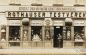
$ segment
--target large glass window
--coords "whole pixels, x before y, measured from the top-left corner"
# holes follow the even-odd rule
[[[31,39],[32,41],[37,40],[42,40],[42,27],[40,26],[32,26],[31,29]]]
[[[42,43],[41,40],[42,42],[42,26],[32,26],[31,29],[31,35],[32,47],[41,47]]]
[[[9,37],[10,45],[13,46],[19,46],[21,44],[17,41],[20,41],[20,26],[9,26]]]
[[[75,26],[74,29],[74,39],[83,39],[84,37],[84,26]]]
[[[78,46],[82,46],[83,45],[84,33],[84,26],[75,26],[74,29],[74,34],[75,44],[73,45]]]

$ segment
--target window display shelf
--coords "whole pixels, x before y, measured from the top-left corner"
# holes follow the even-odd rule
[[[84,42],[84,40],[80,39],[75,39],[75,42]]]

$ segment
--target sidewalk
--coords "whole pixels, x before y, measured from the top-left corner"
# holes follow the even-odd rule
[[[84,54],[86,55],[86,49],[80,49],[81,54],[85,55]]]
[[[58,48],[53,48],[47,49],[49,48],[45,49],[35,48],[28,49],[17,48],[13,49],[0,49],[0,54],[7,54],[11,55],[14,54],[18,54],[23,55],[21,54],[26,55],[24,54],[31,55],[58,55],[62,54],[67,55],[77,55],[81,54],[80,49],[76,48],[78,49],[72,49]]]

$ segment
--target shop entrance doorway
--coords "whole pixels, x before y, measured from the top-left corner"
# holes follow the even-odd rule
[[[54,36],[53,43],[53,47],[58,48],[62,48],[63,46],[63,36],[62,35],[63,31],[63,27],[61,26],[54,26]]]

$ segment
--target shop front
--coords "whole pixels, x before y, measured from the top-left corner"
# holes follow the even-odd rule
[[[78,20],[74,20],[74,42],[75,40],[74,45],[76,47],[83,47],[84,46],[85,36],[85,30],[84,32],[85,28],[85,23],[84,19],[80,19]]]
[[[30,25],[31,35],[30,33],[31,37],[30,35],[31,47],[35,48],[33,47],[43,47],[43,36],[44,38],[43,34],[43,30],[44,32],[43,28],[44,30],[43,25],[43,20],[44,22],[43,18],[41,19],[36,18],[32,18],[31,20],[30,18]]]
[[[36,7],[32,7],[35,8],[32,10],[27,10],[29,11],[25,10],[21,11],[22,10],[18,11],[8,11],[6,12],[7,16],[8,24],[7,29],[8,31],[6,32],[8,32],[6,36],[7,41],[9,42],[9,46],[20,46],[26,48],[24,47],[31,48],[35,48],[33,47],[38,48],[63,48],[67,47],[71,48],[76,46],[79,45],[83,45],[83,41],[85,37],[85,20],[84,22],[85,18],[84,20],[85,16],[85,13],[81,11],[77,12],[74,7],[71,11],[70,8],[68,11],[67,7],[59,8],[58,6],[59,11],[55,10],[58,8],[54,7],[53,6],[53,11],[49,6],[48,8],[52,10],[39,10],[41,9],[37,10],[34,10]],[[59,10],[62,9],[65,8],[64,10]],[[31,8],[30,6],[29,8]],[[76,12],[73,12],[74,11]],[[81,44],[78,44],[79,43]]]
[[[53,42],[53,47],[58,48],[63,48],[63,30],[64,24],[64,20],[62,20],[56,19],[58,20],[53,20],[53,26],[54,30],[52,31],[54,31]]]
[[[8,20],[8,34],[9,32],[8,37],[8,45],[11,46],[20,46],[21,36],[21,21],[19,20]]]

